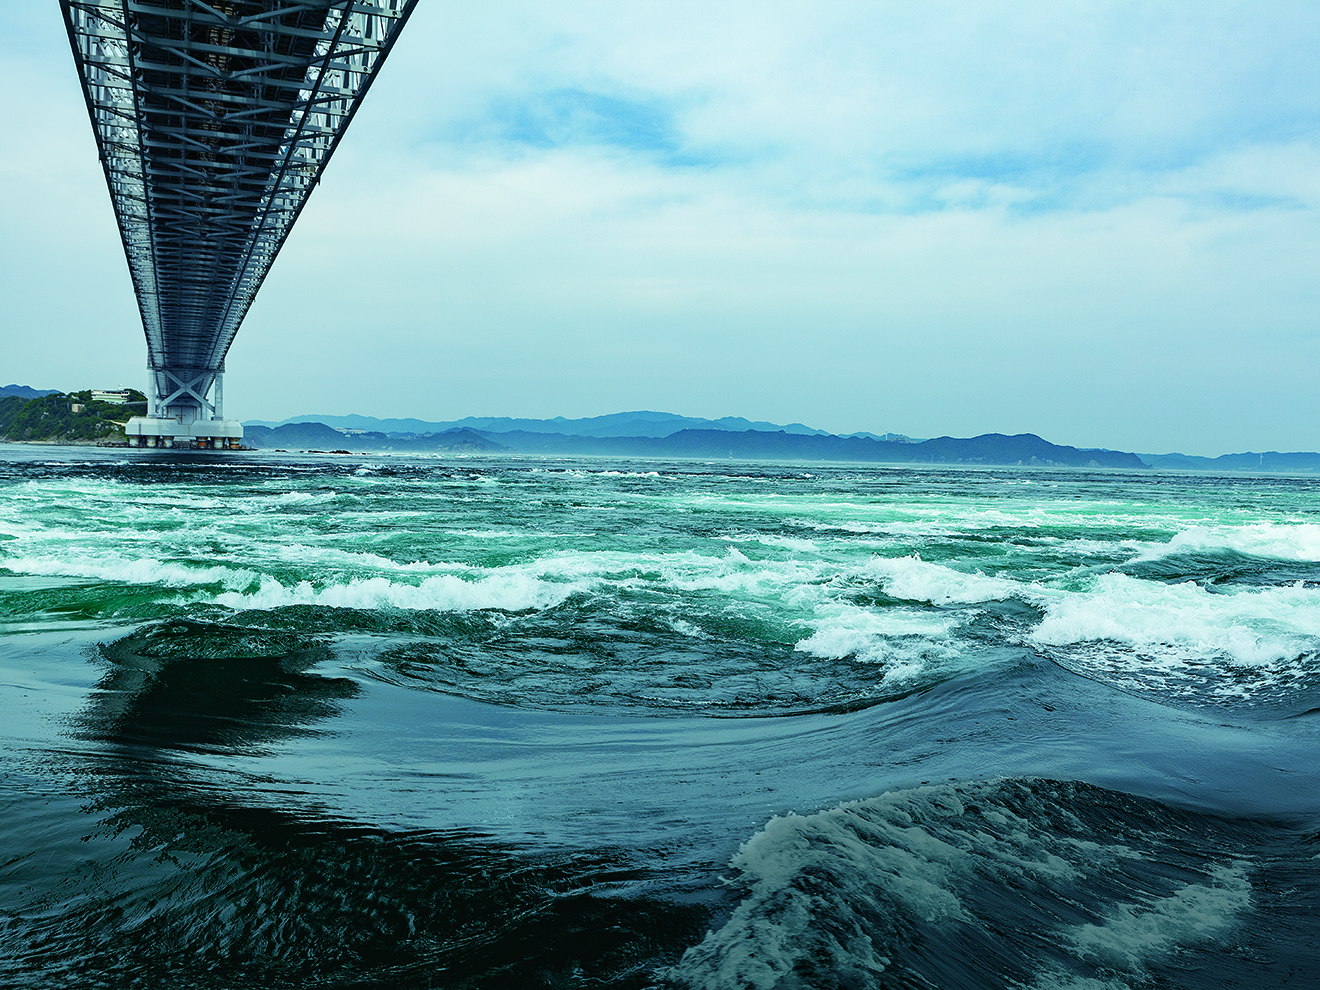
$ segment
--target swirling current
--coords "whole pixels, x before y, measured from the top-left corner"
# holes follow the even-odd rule
[[[131,452],[9,445],[0,452],[0,979],[4,987],[908,988],[1038,990],[1320,986],[1320,491],[1314,478],[1093,471],[505,458]]]

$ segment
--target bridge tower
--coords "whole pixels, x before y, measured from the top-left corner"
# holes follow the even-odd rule
[[[130,445],[239,447],[242,425],[223,418],[224,359],[263,280],[417,0],[60,0],[61,6],[131,274],[147,342],[148,411],[127,424]]]

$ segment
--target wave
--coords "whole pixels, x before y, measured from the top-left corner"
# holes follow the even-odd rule
[[[550,608],[561,603],[576,591],[588,590],[590,583],[564,583],[547,581],[523,569],[469,578],[446,574],[427,577],[417,584],[392,581],[382,577],[358,578],[317,588],[310,580],[287,585],[269,576],[261,577],[257,590],[249,592],[225,592],[214,597],[216,603],[238,610],[265,610],[297,605],[316,605],[334,608],[464,611],[479,610],[519,611]]]
[[[1204,941],[1232,927],[1251,905],[1251,885],[1247,877],[1247,863],[1211,866],[1204,884],[1184,884],[1165,897],[1151,899],[1143,904],[1121,903],[1105,911],[1097,922],[1074,926],[1062,933],[1065,944],[1071,946],[1079,958],[1107,968],[1139,973],[1148,959],[1167,957],[1181,945]]]
[[[812,815],[776,817],[742,846],[732,861],[743,898],[728,919],[661,976],[672,985],[702,989],[866,986],[1013,987],[1120,987],[1160,983],[1167,966],[1199,953],[1216,954],[1222,941],[1251,918],[1255,901],[1250,841],[1233,826],[1088,785],[1028,779],[922,787],[844,804]]]
[[[1148,549],[1142,557],[1149,559],[1185,552],[1227,550],[1246,555],[1292,561],[1320,562],[1320,523],[1287,523],[1266,521],[1233,525],[1196,526],[1180,531],[1166,544]]]
[[[987,576],[979,572],[967,573],[945,566],[923,561],[918,554],[901,558],[874,558],[862,572],[879,581],[887,594],[895,598],[937,604],[965,604],[1007,599],[1014,596],[1034,598],[1039,595],[1031,586],[1015,580]]]
[[[969,661],[965,652],[955,640],[954,631],[959,624],[958,618],[910,610],[889,609],[879,612],[841,603],[818,606],[813,622],[816,631],[794,645],[795,650],[826,659],[838,660],[849,659],[883,669],[881,686],[897,688],[950,675],[966,667]]]
[[[714,493],[704,484],[670,494],[649,496],[627,471],[517,475],[422,476],[356,476],[370,462],[289,491],[290,478],[258,476],[233,499],[206,485],[149,487],[112,478],[27,481],[13,487],[45,501],[40,517],[23,505],[0,510],[0,565],[17,574],[111,581],[134,586],[131,607],[149,615],[166,606],[269,611],[292,606],[369,611],[532,613],[558,609],[576,595],[590,601],[572,619],[616,628],[647,612],[678,635],[767,651],[786,665],[794,699],[806,696],[799,681],[816,661],[826,681],[850,664],[848,698],[866,678],[879,697],[977,668],[1006,649],[1037,651],[1086,676],[1184,698],[1251,699],[1320,677],[1320,589],[1280,581],[1307,568],[1276,565],[1219,583],[1214,554],[1267,554],[1304,563],[1320,556],[1320,523],[1187,521],[1176,513],[1093,500],[1079,506],[1034,501],[999,505],[921,494],[903,503],[837,491],[813,492],[809,503],[790,491]],[[39,588],[14,607],[27,611],[94,604],[94,595],[65,589],[43,604]],[[1201,584],[1180,582],[1196,553],[1210,556],[1213,574]],[[509,490],[525,483],[543,500],[524,513]],[[670,656],[674,679],[688,676],[680,651]],[[589,473],[591,497],[575,502]],[[653,532],[638,521],[665,520]]]
[[[1320,678],[1320,588],[1299,581],[1279,586],[1233,585],[1210,586],[1190,581],[1172,583],[1115,572],[1065,577],[1048,584],[962,571],[913,557],[874,559],[865,570],[891,598],[946,607],[955,616],[959,607],[1015,600],[1035,609],[1039,620],[1019,628],[1020,641],[1081,674],[1132,689],[1150,689],[1175,700],[1214,702],[1254,700],[1291,691]],[[849,639],[845,629],[835,640],[865,650],[861,637]],[[960,641],[958,624],[951,624],[949,634]]]
[[[127,557],[116,554],[105,554],[100,556],[64,555],[57,557],[22,557],[0,558],[0,566],[15,574],[84,578],[138,585],[158,585],[169,588],[219,585],[230,588],[248,588],[260,580],[258,572],[245,568],[234,568],[223,566],[186,564],[149,557]]]
[[[1214,591],[1192,582],[1170,585],[1115,573],[1099,576],[1089,592],[1066,595],[1049,605],[1044,619],[1031,636],[1032,642],[1052,646],[1104,640],[1128,645],[1145,656],[1170,661],[1190,657],[1227,657],[1240,664],[1260,665],[1297,657],[1320,646],[1320,588],[1308,588],[1299,584],[1278,588]]]
[[[1214,590],[1192,582],[1172,584],[1115,572],[1070,579],[1067,587],[966,570],[912,556],[839,561],[807,553],[805,544],[766,549],[768,559],[751,558],[735,545],[718,555],[688,550],[675,552],[559,551],[524,561],[484,567],[453,560],[397,559],[375,549],[344,549],[289,540],[265,548],[266,558],[244,566],[197,562],[129,552],[145,542],[139,533],[126,533],[123,549],[71,554],[63,534],[17,540],[37,552],[0,559],[12,573],[93,579],[187,591],[187,600],[238,610],[268,610],[297,605],[364,610],[524,612],[557,608],[575,594],[593,594],[601,611],[627,614],[639,597],[692,629],[788,645],[807,656],[871,665],[888,686],[929,682],[976,666],[979,647],[967,635],[981,608],[1012,600],[1032,607],[998,632],[1090,676],[1187,695],[1180,678],[1199,683],[1191,691],[1223,699],[1248,698],[1320,673],[1320,589],[1297,584],[1275,587],[1231,586]],[[191,532],[175,554],[194,555],[219,537],[210,529]],[[880,588],[892,602],[868,600],[866,587]]]

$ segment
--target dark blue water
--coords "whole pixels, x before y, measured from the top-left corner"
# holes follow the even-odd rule
[[[0,470],[0,986],[207,987],[934,987],[1075,988],[1319,986],[1320,500],[1308,479],[745,464],[139,454],[8,447]]]

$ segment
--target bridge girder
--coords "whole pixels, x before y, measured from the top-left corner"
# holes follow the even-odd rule
[[[188,421],[216,411],[206,397],[224,370],[225,357],[257,292],[343,134],[418,0],[60,0],[143,321],[156,414]]]

